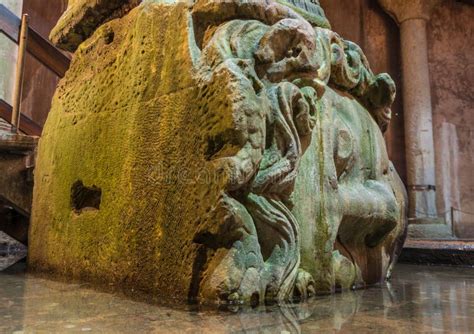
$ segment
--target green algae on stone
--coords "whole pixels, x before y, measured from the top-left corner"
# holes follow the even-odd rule
[[[77,49],[70,69],[58,87],[39,147],[30,235],[29,265],[35,271],[143,292],[169,300],[260,304],[272,300],[281,301],[377,283],[388,275],[403,242],[405,228],[404,189],[388,158],[382,134],[387,122],[384,116],[394,99],[394,83],[387,75],[373,75],[361,49],[330,31],[304,19],[309,7],[302,1],[292,1],[292,7],[273,0],[254,2],[200,0],[190,7],[188,3],[145,2],[122,16],[91,29]],[[65,35],[64,43],[76,43],[74,38]],[[67,18],[58,26],[78,22]],[[79,206],[73,202],[82,190]]]

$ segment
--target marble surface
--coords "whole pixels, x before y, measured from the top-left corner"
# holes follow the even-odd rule
[[[68,333],[96,332],[103,333],[232,333],[332,333],[336,332],[371,333],[433,333],[440,332],[465,333],[474,332],[474,268],[432,267],[399,264],[396,269],[392,281],[383,286],[331,296],[318,297],[302,304],[229,311],[206,310],[196,307],[176,308],[147,304],[107,293],[95,291],[86,285],[60,283],[25,274],[21,264],[0,273],[0,333],[39,333],[43,332]]]

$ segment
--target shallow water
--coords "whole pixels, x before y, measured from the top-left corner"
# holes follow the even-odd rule
[[[136,333],[152,332],[159,333],[322,333],[346,332],[363,333],[394,333],[437,332],[474,333],[474,268],[432,267],[399,264],[396,269],[392,281],[380,287],[317,298],[303,304],[266,307],[227,312],[189,308],[171,308],[143,303],[119,296],[93,290],[86,285],[60,283],[25,274],[21,265],[0,274],[0,333],[65,332]]]

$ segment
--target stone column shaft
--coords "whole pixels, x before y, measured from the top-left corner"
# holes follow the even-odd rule
[[[428,62],[426,26],[426,19],[409,19],[401,23],[400,28],[402,47],[401,53],[402,57],[403,99],[406,137],[406,149],[408,189],[410,204],[410,217],[436,217],[437,213],[436,207],[435,174],[435,163],[431,95]]]
[[[409,216],[415,218],[433,218],[437,216],[436,201],[436,186],[432,110],[430,82],[428,60],[428,54],[426,24],[434,7],[439,4],[442,0],[379,0],[380,4],[395,20],[400,25],[402,63],[404,116],[405,120],[407,171],[409,202]]]

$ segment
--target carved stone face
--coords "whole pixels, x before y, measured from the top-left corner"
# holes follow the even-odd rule
[[[266,300],[289,300],[295,295],[304,298],[316,292],[327,292],[382,281],[394,262],[405,230],[403,188],[387,157],[380,124],[394,99],[394,84],[388,76],[373,74],[361,49],[318,24],[314,18],[322,19],[317,2],[284,1],[197,0],[191,8],[182,2],[149,1],[125,15],[133,2],[93,0],[76,0],[57,27],[59,42],[74,49],[89,36],[77,51],[70,70],[60,83],[39,149],[29,260],[34,269],[139,287],[158,296],[171,296],[191,300],[262,303]],[[92,198],[77,200],[78,183]],[[113,17],[118,9],[120,18],[103,23]]]

